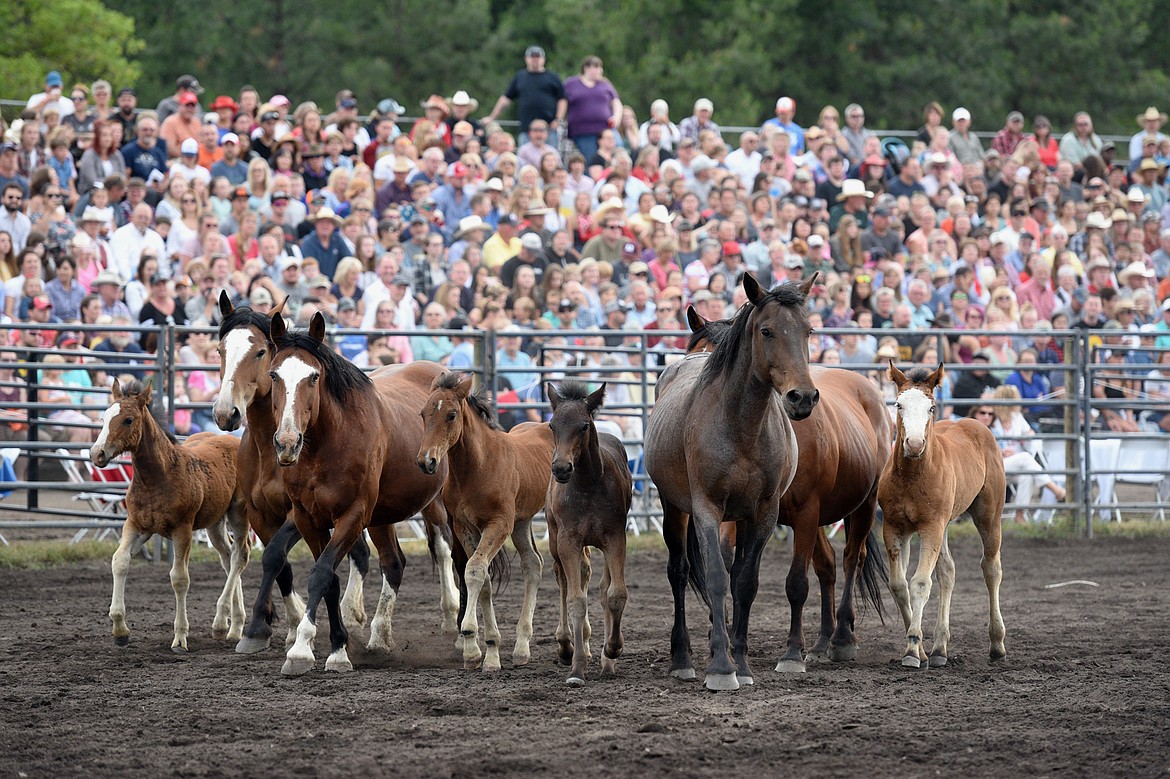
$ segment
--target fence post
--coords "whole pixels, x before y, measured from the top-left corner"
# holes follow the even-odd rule
[[[1085,513],[1084,534],[1087,539],[1093,539],[1093,508],[1091,492],[1092,456],[1091,448],[1092,438],[1092,375],[1090,339],[1089,333],[1085,332],[1080,337],[1078,348],[1080,360],[1081,420],[1083,434],[1081,438],[1083,453],[1082,505]]]
[[[29,482],[39,482],[39,449],[36,445],[39,440],[39,429],[37,421],[37,408],[27,408],[27,440],[30,444],[28,451],[28,459],[27,478]],[[38,382],[36,378],[36,368],[25,368],[26,396],[30,405],[38,402]],[[39,509],[39,489],[31,488],[28,492],[27,505],[29,509]]]

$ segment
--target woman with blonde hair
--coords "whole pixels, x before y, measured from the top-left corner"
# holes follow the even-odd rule
[[[846,214],[840,218],[836,234],[831,238],[829,242],[836,269],[840,271],[864,267],[865,263],[865,258],[860,239],[860,230],[856,217]]]
[[[972,406],[971,416],[989,427],[997,439],[1009,481],[1017,487],[1013,502],[1019,504],[1031,504],[1037,484],[1043,489],[1049,489],[1058,502],[1064,500],[1066,493],[1044,470],[1034,456],[1040,449],[1040,443],[1034,439],[1035,433],[1022,415],[1020,403],[1016,402],[1002,405],[976,404]],[[1017,387],[1010,385],[1002,385],[995,389],[991,396],[993,400],[1008,401],[1018,401],[1022,398]],[[1015,515],[1016,523],[1024,523],[1027,518],[1023,509],[1017,509]]]
[[[348,297],[355,302],[360,317],[364,312],[364,306],[362,300],[364,290],[360,284],[362,274],[364,269],[361,261],[353,256],[349,256],[340,260],[336,268],[332,279],[331,294],[337,299]]]
[[[253,211],[258,212],[269,205],[271,188],[271,170],[267,163],[261,158],[257,157],[248,163],[247,176],[245,186],[249,193],[248,208]]]

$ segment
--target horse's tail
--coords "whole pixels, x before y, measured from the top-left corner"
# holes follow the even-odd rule
[[[697,529],[692,517],[686,532],[686,539],[688,570],[688,578],[692,589],[710,608],[710,601],[706,586],[706,568],[701,546],[698,537]]]
[[[502,546],[489,564],[489,578],[494,586],[494,594],[498,596],[505,591],[510,580],[511,568],[511,557],[506,546]],[[473,603],[467,605],[472,608]]]
[[[882,598],[882,591],[888,584],[888,569],[884,553],[877,539],[876,527],[868,535],[866,539],[866,553],[864,562],[857,580],[857,589],[859,600],[863,606],[868,603],[873,606],[884,626],[884,610]]]
[[[431,522],[423,522],[424,526],[429,554],[432,566],[432,578],[438,573],[439,560],[437,549],[437,543],[441,540],[446,543],[448,549],[454,549],[454,538],[449,524],[445,522],[439,525]]]
[[[353,545],[348,554],[348,556],[360,575],[363,579],[369,573],[370,550],[364,532]]]

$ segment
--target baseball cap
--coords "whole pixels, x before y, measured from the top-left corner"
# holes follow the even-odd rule
[[[358,102],[354,97],[345,98],[340,101],[339,107],[347,109],[352,109],[358,107]]]
[[[632,255],[637,254],[638,251],[637,246],[635,243],[627,241],[623,244],[622,251],[623,254]]]
[[[810,248],[816,246],[824,246],[825,244],[824,238],[818,234],[811,234],[807,240],[807,244]]]
[[[237,134],[232,132],[228,132],[223,135],[220,141],[221,146],[226,145],[230,143],[239,145],[239,138]]]
[[[692,296],[692,303],[700,303],[709,301],[714,299],[714,295],[709,290],[701,289]]]
[[[499,219],[498,224],[500,226],[508,225],[507,226],[515,227],[519,225],[519,219],[512,213],[502,215]]]
[[[244,186],[239,186],[234,188],[232,192],[232,199],[243,198],[248,198],[249,196],[248,190]],[[272,199],[275,200],[275,194]],[[287,198],[287,194],[285,197]]]
[[[193,93],[197,95],[203,93],[204,89],[193,75],[185,74],[177,78],[176,85],[179,90],[185,90]]]
[[[64,331],[58,335],[55,345],[62,348],[80,344],[80,340],[78,334],[72,331]]]
[[[722,253],[724,256],[733,255],[742,255],[742,250],[738,242],[734,241],[727,241],[722,244]]]
[[[10,141],[6,141],[0,144],[0,152],[13,151],[19,151],[19,146],[15,143]]]
[[[198,103],[198,99],[196,93],[189,91],[183,91],[178,99],[179,105],[194,105]]]
[[[271,305],[274,302],[271,294],[265,287],[255,287],[249,295],[249,302],[254,305],[265,304]]]
[[[558,311],[567,311],[576,309],[578,305],[568,298],[562,298],[558,304]]]
[[[392,281],[392,286],[409,286],[412,284],[412,280],[409,274],[401,270],[394,278]]]
[[[704,110],[713,112],[713,104],[711,100],[705,97],[697,99],[694,105],[694,110],[697,111]]]
[[[126,95],[136,96],[136,90],[131,87],[122,87],[118,93],[118,97]]]
[[[795,101],[790,97],[785,96],[778,99],[775,106],[776,110],[781,110],[789,112],[795,111]]]
[[[279,112],[273,110],[262,112],[259,118],[259,122],[270,121],[275,121],[279,119]]]
[[[39,310],[52,309],[52,304],[48,296],[44,294],[41,294],[34,297],[32,304],[33,308]]]
[[[793,254],[788,254],[783,263],[783,267],[790,269],[803,268],[804,261],[799,255]]]
[[[449,177],[466,177],[469,172],[467,166],[461,162],[454,162],[448,166],[446,175]]]
[[[323,275],[317,275],[309,283],[310,289],[325,288],[331,287],[331,282],[329,278]]]
[[[165,283],[167,282],[167,278],[160,274],[156,273],[151,276],[149,282],[151,286],[156,284]]]
[[[607,315],[611,313],[620,311],[624,313],[628,312],[629,308],[625,303],[616,300],[610,302],[605,306],[604,313]]]
[[[280,263],[280,268],[282,271],[292,267],[300,268],[300,262],[298,258],[294,256],[285,256]]]
[[[46,76],[45,83],[51,87],[61,87],[63,84],[63,79],[59,72],[54,70],[49,72]]]
[[[642,261],[638,261],[631,264],[629,268],[629,273],[632,275],[636,275],[649,272],[648,264]]]
[[[180,149],[182,155],[190,156],[194,156],[198,154],[198,142],[192,138],[188,138],[182,142]]]
[[[952,117],[952,121],[969,120],[972,118],[969,110],[964,107],[959,107],[953,110]]]
[[[527,232],[521,238],[521,243],[522,247],[531,251],[539,251],[543,248],[543,244],[539,235],[534,232]]]
[[[343,297],[338,301],[337,311],[340,313],[346,311],[356,311],[356,305],[353,299],[349,297]]]
[[[531,45],[526,49],[525,54],[526,57],[530,57],[534,56],[545,57],[545,50],[539,45]]]
[[[271,197],[271,201],[284,200],[290,200],[290,194],[283,190],[277,190],[272,193]],[[235,191],[239,192],[239,188]],[[246,189],[245,192],[246,195]]]

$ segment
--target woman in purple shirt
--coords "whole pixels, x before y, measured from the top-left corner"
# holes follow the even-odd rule
[[[583,60],[580,75],[571,77],[564,82],[564,90],[567,103],[567,120],[569,137],[588,161],[597,152],[597,137],[605,128],[615,128],[622,114],[622,104],[613,85],[603,77],[603,67],[601,59],[595,56],[588,56]]]

